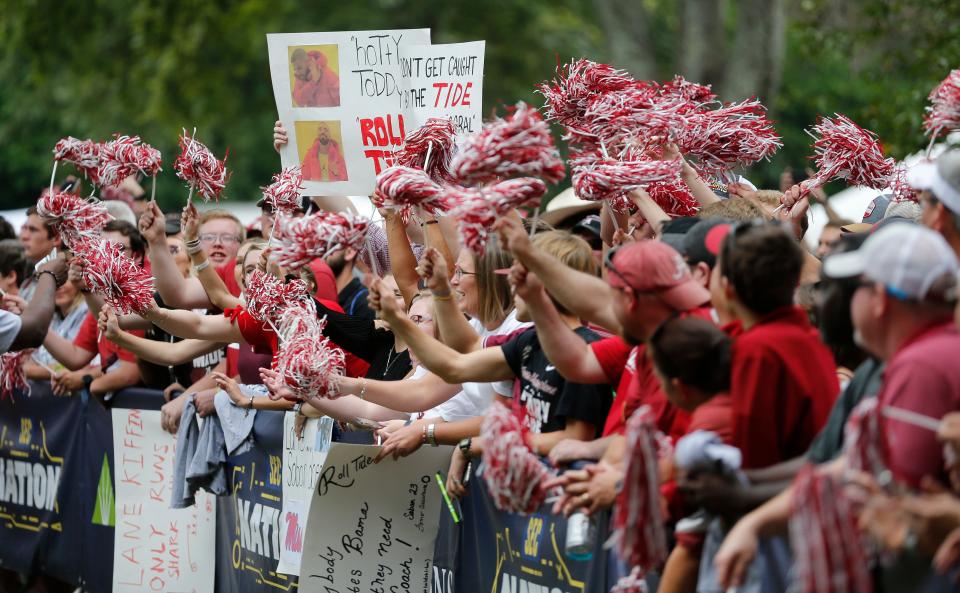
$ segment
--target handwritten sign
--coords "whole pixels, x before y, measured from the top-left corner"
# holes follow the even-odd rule
[[[272,81],[279,117],[288,131],[289,143],[280,150],[283,167],[301,164],[306,195],[370,195],[374,187],[377,164],[382,164],[376,154],[400,145],[408,129],[401,106],[402,90],[400,84],[400,49],[406,46],[430,44],[430,33],[428,29],[279,34],[267,35]]]
[[[198,493],[196,506],[175,510],[169,508],[176,442],[175,437],[161,430],[160,412],[118,408],[112,411],[115,478],[115,529],[113,591],[118,593],[146,591],[171,592],[210,591],[214,583],[215,510],[216,498],[206,493]]]
[[[314,489],[330,448],[333,420],[328,417],[307,420],[303,428],[302,435],[298,435],[295,428],[296,414],[288,411],[284,417],[283,432],[281,532],[282,536],[278,572],[299,576],[304,536],[308,517],[308,512]]]
[[[318,481],[310,509],[299,589],[304,593],[405,593],[429,590],[434,546],[441,507],[441,496],[434,477],[436,472],[448,468],[452,448],[422,448],[416,453],[398,461],[386,460],[378,464],[372,463],[379,447],[335,444],[331,448]]]
[[[429,117],[450,117],[458,134],[468,134],[479,130],[481,126],[485,41],[453,44],[408,46],[401,49],[401,84],[403,88],[403,107],[409,121],[408,130],[413,130],[423,125]]]

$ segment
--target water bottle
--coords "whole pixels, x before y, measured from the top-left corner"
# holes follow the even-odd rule
[[[588,560],[592,557],[596,534],[596,525],[593,519],[581,511],[577,511],[568,518],[567,523],[565,543],[565,554],[572,559],[580,561]]]

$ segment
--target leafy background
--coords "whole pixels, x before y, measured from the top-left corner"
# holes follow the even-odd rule
[[[383,0],[308,4],[291,0],[12,0],[0,14],[0,182],[4,209],[31,204],[49,178],[52,145],[65,135],[103,139],[116,132],[137,133],[164,153],[168,168],[158,181],[158,200],[169,209],[183,202],[185,191],[170,169],[180,129],[197,127],[199,136],[219,155],[228,147],[233,175],[225,194],[231,199],[251,201],[280,165],[270,141],[276,113],[271,89],[265,33],[431,27],[434,43],[487,40],[484,111],[520,100],[540,102],[532,87],[551,75],[558,62],[581,56],[623,67],[639,78],[668,78],[679,72],[696,81],[710,83],[727,101],[757,94],[768,106],[786,145],[773,161],[754,168],[748,175],[761,186],[775,187],[778,174],[785,165],[804,166],[810,143],[803,131],[820,114],[842,112],[879,134],[890,155],[901,157],[925,147],[921,124],[927,93],[953,68],[960,67],[960,2],[948,0],[620,0],[429,1]]]

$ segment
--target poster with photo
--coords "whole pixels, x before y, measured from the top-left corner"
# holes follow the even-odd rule
[[[402,142],[407,130],[402,103],[400,58],[405,47],[430,45],[430,29],[312,33],[268,34],[267,38],[273,88],[279,116],[287,130],[290,141],[281,150],[282,167],[303,166],[305,194],[330,196],[369,195],[373,189],[377,172],[385,166],[386,159]]]

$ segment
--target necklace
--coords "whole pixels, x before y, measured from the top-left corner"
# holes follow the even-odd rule
[[[395,362],[400,359],[399,353],[394,352],[396,347],[392,346],[388,352],[387,362],[382,377],[385,379],[393,364]],[[397,354],[396,358],[393,358],[394,354]]]

